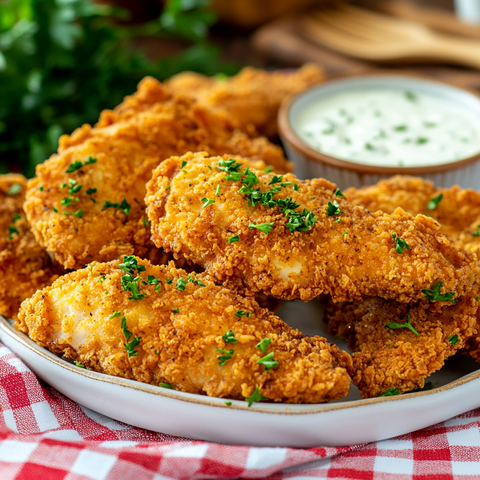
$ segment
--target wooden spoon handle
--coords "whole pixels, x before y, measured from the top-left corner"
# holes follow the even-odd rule
[[[429,42],[423,46],[419,45],[418,54],[422,53],[435,60],[441,60],[460,65],[480,69],[480,41],[463,39],[448,36],[436,36],[431,43]]]

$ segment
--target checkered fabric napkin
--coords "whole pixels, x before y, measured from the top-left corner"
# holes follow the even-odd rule
[[[343,448],[317,448],[305,449],[229,446],[173,437],[140,429],[118,422],[80,406],[40,381],[9,349],[0,343],[0,480],[156,480],[239,479],[298,480],[316,479],[375,480],[465,480],[480,479],[480,410],[473,411],[432,427],[386,441]]]

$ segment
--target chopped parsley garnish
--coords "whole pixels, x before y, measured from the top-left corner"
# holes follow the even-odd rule
[[[202,208],[205,208],[215,203],[215,200],[209,200],[209,199],[205,197],[200,200],[203,202]]]
[[[181,167],[179,168],[183,169],[183,167],[187,165],[187,161],[182,161]]]
[[[44,187],[42,185],[40,188],[39,186],[39,191],[43,192],[44,191]]]
[[[404,239],[400,239],[402,238],[396,236],[396,233],[392,233],[392,238],[394,239],[395,243],[395,248],[397,252],[397,253],[402,254],[404,250],[404,249],[409,250],[411,249]]]
[[[336,218],[338,219],[334,220],[334,223],[341,223],[341,219],[340,218]]]
[[[270,352],[270,353],[260,359],[255,363],[259,364],[263,364],[265,368],[265,371],[269,371],[272,368],[278,369],[278,361],[277,361],[273,359],[274,353],[275,352]]]
[[[256,225],[251,222],[249,224],[249,228],[251,231],[254,227],[255,228],[261,231],[267,235],[271,232],[273,228],[274,222],[265,223]]]
[[[265,174],[266,172],[267,174],[272,172],[273,171],[273,167],[272,166],[268,166],[265,170]]]
[[[252,172],[247,168],[243,173],[246,176],[240,182],[250,188],[254,187],[255,185],[259,183],[259,180],[256,174]]]
[[[56,213],[58,213],[58,209],[57,209],[54,207],[52,207],[52,210]]]
[[[76,360],[75,364],[77,367],[82,368],[86,368],[85,365],[84,366],[81,362],[77,361]]]
[[[405,91],[405,95],[406,99],[412,102],[417,102],[418,98],[416,94],[410,91]]]
[[[239,236],[237,235],[233,236],[232,236],[227,240],[227,244],[234,243],[238,242],[239,240]]]
[[[346,231],[342,233],[342,236],[348,235],[348,232]]]
[[[121,203],[120,204],[116,203],[113,203],[107,200],[104,204],[103,209],[114,208],[121,210],[124,214],[128,216],[130,212],[131,208],[126,199],[123,199]]]
[[[256,346],[256,348],[261,350],[264,353],[268,352],[267,351],[268,345],[273,341],[269,338],[263,338]]]
[[[13,218],[13,219],[14,224],[15,222],[22,218],[20,214],[15,214]]]
[[[376,149],[374,147],[371,143],[367,142],[366,144],[365,142],[365,149],[372,151]]]
[[[120,312],[116,311],[115,310],[109,318],[110,319],[111,319],[122,316]]]
[[[298,184],[294,184],[293,187],[294,190],[298,192],[299,190],[299,186]]]
[[[178,308],[173,310],[172,309],[172,313],[177,314],[175,313],[179,313],[180,309]]]
[[[217,168],[230,174],[239,172],[239,170],[242,165],[242,164],[237,162],[233,159],[228,159],[230,160],[221,160],[217,162]]]
[[[90,195],[97,193],[97,189],[95,188],[90,188],[92,189],[87,189],[86,192],[89,196]]]
[[[80,169],[84,166],[98,162],[97,161],[97,159],[90,157],[89,158],[86,162],[82,162],[78,160],[72,163],[66,171],[65,173],[72,173]]]
[[[7,195],[15,195],[21,192],[22,188],[22,185],[18,183],[13,183],[8,189],[6,192]]]
[[[148,275],[147,278],[147,282],[148,284],[157,285],[160,283],[160,280],[153,276]]]
[[[237,310],[234,315],[238,317],[239,318],[243,317],[241,316],[246,316],[248,319],[251,315],[251,312],[246,312],[242,310]]]
[[[283,176],[278,176],[274,175],[270,182],[269,181],[268,185],[273,185],[279,183],[281,183],[283,179]]]
[[[237,344],[237,340],[235,339],[234,332],[230,330],[224,334],[222,338],[225,343]]]
[[[343,212],[339,207],[338,201],[334,200],[333,203],[329,201],[328,203],[327,210],[327,216],[333,216],[342,214]]]
[[[480,223],[476,228],[478,229],[472,232],[472,236],[480,236]]]
[[[172,284],[173,283],[173,279],[169,278],[166,278],[167,284]]]
[[[458,334],[456,334],[447,338],[447,339],[451,344],[453,346],[457,344],[459,340],[459,338]]]
[[[219,361],[219,365],[221,366],[225,365],[226,362],[231,359],[234,353],[234,350],[228,350],[216,349],[217,354],[218,353],[222,353],[223,355],[218,356],[217,358]]]
[[[344,197],[344,195],[341,190],[337,188],[334,193],[334,196],[337,197]]]
[[[416,141],[417,144],[424,144],[428,142],[429,140],[428,138],[422,137],[418,137]]]
[[[427,209],[432,210],[436,209],[438,205],[443,198],[443,192],[436,197],[430,200],[427,205]]]
[[[10,240],[12,239],[14,234],[19,234],[19,232],[16,226],[9,226],[8,228],[9,236],[8,234],[8,239]]]
[[[303,212],[291,211],[286,213],[288,221],[285,225],[290,231],[291,233],[295,231],[309,231],[317,221],[317,219],[314,214],[306,209],[304,209]]]
[[[187,283],[187,282],[184,278],[180,277],[177,279],[176,288],[177,290],[184,291],[186,287]]]
[[[143,224],[146,229],[150,228],[149,227],[149,223],[147,219],[142,219]]]
[[[399,395],[399,390],[395,387],[391,387],[388,389],[383,393],[378,396],[381,397],[395,396]]]
[[[65,211],[64,210],[63,215],[67,215],[74,216],[78,218],[82,218],[83,216],[84,211],[81,209],[80,209],[73,213],[72,213]]]
[[[407,315],[407,319],[406,323],[403,323],[391,322],[385,325],[387,328],[394,329],[407,328],[411,330],[414,334],[418,336],[419,334],[410,323],[410,315]]]
[[[455,302],[454,297],[456,292],[447,292],[441,296],[440,292],[440,288],[443,287],[443,281],[441,281],[434,285],[433,285],[432,289],[423,289],[422,292],[426,295],[427,300],[432,301],[450,301],[454,306]]]
[[[255,402],[259,402],[268,398],[260,394],[258,386],[257,385],[254,391],[250,397],[249,396],[247,400],[248,402],[248,407],[249,407]]]
[[[145,271],[145,267],[143,265],[139,265],[135,256],[127,255],[123,258],[123,263],[116,265],[125,272],[125,275],[121,277],[121,283],[124,290],[131,293],[129,300],[141,300],[147,295],[140,293],[139,281],[140,283],[141,277],[137,275],[141,272]]]
[[[168,383],[160,382],[159,386],[164,387],[162,388],[172,389],[172,386]]]
[[[188,282],[189,282],[193,283],[201,287],[207,287],[199,280],[195,280],[192,275],[189,275],[188,280],[187,278]]]
[[[66,197],[62,199],[60,203],[64,206],[70,206],[72,204],[73,200],[71,197]]]
[[[217,195],[217,197],[220,193],[220,184],[218,184],[216,188],[215,195]]]
[[[227,406],[231,406],[232,404],[232,402],[228,401],[226,401],[225,404]]]
[[[128,329],[126,316],[123,316],[121,323],[122,330],[127,343],[123,343],[127,351],[128,357],[137,356],[138,352],[135,348],[140,344],[141,338],[136,336],[132,341],[129,341],[133,334]]]
[[[406,125],[399,125],[395,127],[394,128],[395,131],[400,131],[402,132],[408,130],[408,126]]]
[[[77,182],[73,179],[69,179],[68,182],[68,187],[69,185],[68,191],[70,195],[74,195],[74,194],[79,192],[83,186],[84,185],[77,185]]]

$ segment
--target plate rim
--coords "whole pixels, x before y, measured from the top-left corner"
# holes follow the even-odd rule
[[[74,373],[96,381],[132,389],[142,392],[177,400],[207,406],[241,410],[274,415],[300,415],[317,414],[353,408],[363,406],[369,406],[386,402],[408,400],[416,397],[439,394],[480,378],[480,365],[479,369],[443,386],[430,390],[394,396],[355,400],[341,403],[307,404],[263,403],[255,403],[249,408],[246,401],[236,400],[219,397],[210,397],[206,395],[194,394],[187,392],[179,392],[153,385],[84,369],[74,366],[36,343],[25,334],[14,328],[5,317],[0,315],[0,330],[36,354],[57,366]],[[232,401],[230,406],[225,405],[225,401]]]

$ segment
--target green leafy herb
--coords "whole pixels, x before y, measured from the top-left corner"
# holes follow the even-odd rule
[[[334,223],[341,223],[341,219],[340,218],[336,218],[338,219],[334,220]]]
[[[472,236],[480,236],[480,224],[476,226],[477,230],[475,230],[472,232]]]
[[[184,291],[186,287],[187,283],[187,282],[184,278],[180,277],[177,279],[176,288],[177,290]]]
[[[131,256],[125,255],[122,263],[117,265],[121,269],[126,273],[120,278],[122,286],[124,290],[131,293],[129,300],[141,300],[147,295],[140,292],[139,281],[140,283],[141,278],[138,274],[141,272],[145,271],[145,267],[143,265],[139,265],[135,256]]]
[[[254,227],[255,228],[261,231],[267,235],[271,232],[273,228],[274,222],[265,223],[256,225],[251,222],[249,224],[249,228],[251,231]]]
[[[399,390],[395,387],[391,387],[388,389],[383,393],[378,396],[381,397],[395,396],[399,395]]]
[[[113,203],[107,200],[104,204],[103,209],[114,208],[121,210],[124,214],[128,216],[130,212],[131,208],[126,199],[123,199],[121,203],[120,204],[116,203]]]
[[[216,352],[219,353],[224,354],[217,357],[217,358],[219,361],[219,365],[221,366],[225,365],[226,362],[231,359],[234,353],[234,350],[228,350],[216,349]]]
[[[173,310],[172,309],[172,313],[177,314],[175,313],[179,313],[180,309],[178,308]]]
[[[242,310],[237,310],[234,315],[238,317],[239,318],[243,317],[241,316],[246,316],[248,319],[251,315],[251,312],[246,312]]]
[[[173,279],[169,278],[166,278],[167,284],[172,284],[173,283]]]
[[[410,323],[410,315],[407,315],[407,319],[406,323],[403,323],[391,322],[385,325],[387,328],[394,329],[407,328],[411,330],[414,334],[418,336],[419,334]]]
[[[416,143],[419,144],[424,144],[428,142],[430,140],[427,138],[423,137],[419,137],[416,139]]]
[[[418,100],[418,96],[414,93],[410,91],[405,91],[405,95],[406,99],[412,102],[417,102]]]
[[[215,203],[215,200],[210,200],[205,197],[200,200],[203,202],[202,208],[205,208]]]
[[[205,288],[206,286],[199,280],[193,279],[195,278],[191,275],[190,274],[187,280],[189,280],[187,281],[193,283],[201,287]]]
[[[260,394],[258,386],[257,385],[254,391],[250,397],[249,396],[247,400],[248,402],[248,407],[252,407],[250,406],[255,402],[259,402],[268,398]]]
[[[95,188],[90,188],[92,189],[87,189],[86,192],[89,196],[90,195],[97,193],[97,189]]]
[[[15,223],[16,222],[20,219],[22,218],[20,214],[15,214],[13,218],[13,222]]]
[[[395,242],[395,246],[397,253],[402,254],[404,250],[404,249],[409,250],[411,249],[404,239],[400,239],[402,238],[396,236],[396,233],[392,233],[392,238],[393,238]]]
[[[218,184],[216,188],[215,194],[218,196],[220,193],[220,184]]]
[[[277,361],[273,359],[274,353],[275,352],[270,352],[270,353],[260,359],[255,363],[259,364],[263,364],[265,368],[265,371],[269,371],[272,368],[278,369],[278,361]]]
[[[274,175],[270,182],[269,181],[268,185],[272,185],[277,184],[282,182],[283,178],[283,176],[278,176]]]
[[[338,202],[335,200],[334,199],[333,203],[329,201],[327,207],[327,216],[332,216],[339,215],[343,213],[339,206]]]
[[[16,226],[9,226],[8,229],[8,238],[9,240],[13,239],[13,235],[15,234],[19,234],[19,232]]]
[[[237,340],[235,338],[234,333],[231,329],[224,334],[222,338],[225,343],[237,344]]]
[[[73,201],[74,200],[70,197],[65,197],[67,198],[63,198],[60,203],[64,206],[66,207],[71,205]]]
[[[230,160],[221,160],[217,162],[217,168],[228,173],[234,173],[239,172],[239,170],[242,165],[242,164],[237,162],[233,159],[228,159]],[[237,180],[240,180],[241,176],[240,178]]]
[[[123,334],[127,342],[124,345],[127,351],[128,357],[137,356],[138,352],[135,348],[140,344],[141,338],[139,337],[134,337],[132,341],[129,341],[133,334],[128,329],[126,316],[123,316],[121,323]]]
[[[299,190],[299,186],[298,184],[294,184],[293,186],[294,190],[298,192]]]
[[[234,243],[238,242],[239,240],[239,236],[237,235],[233,236],[232,236],[227,240],[227,244]]]
[[[376,149],[374,147],[371,143],[367,142],[366,144],[365,142],[365,149],[372,151]]]
[[[426,296],[427,300],[432,301],[450,301],[454,306],[455,302],[454,296],[456,292],[446,292],[444,295],[440,294],[440,290],[443,286],[443,281],[441,281],[434,285],[433,285],[432,289],[423,289],[422,292]]]
[[[181,167],[179,168],[183,169],[184,166],[187,165],[187,161],[182,161]]]
[[[447,338],[447,339],[451,344],[453,346],[457,344],[459,340],[459,338],[458,334],[456,334]]]
[[[147,283],[153,285],[158,285],[160,282],[161,281],[157,278],[153,276],[148,275],[147,278]]]
[[[227,406],[231,406],[232,404],[232,402],[228,401],[226,401],[225,404]]]
[[[395,131],[400,131],[402,132],[408,130],[408,126],[406,125],[399,125],[395,127],[394,128]]]
[[[263,338],[256,346],[256,348],[261,350],[264,353],[268,352],[267,351],[268,345],[273,341],[269,338]]]
[[[114,311],[110,317],[108,318],[110,319],[117,318],[115,317],[120,317],[121,315],[121,313],[117,311]]]
[[[57,209],[54,207],[52,207],[52,210],[56,213],[58,213],[58,209]]]
[[[66,171],[65,173],[72,173],[80,169],[84,166],[91,164],[97,163],[97,159],[90,157],[87,161],[83,162],[78,160],[73,162]]]
[[[78,218],[82,218],[83,216],[84,211],[81,209],[80,209],[73,213],[72,213],[65,211],[64,210],[63,215],[67,215],[74,216]]]
[[[82,368],[86,368],[85,365],[84,366],[81,362],[77,361],[76,360],[75,364],[77,367]]]
[[[273,171],[273,167],[272,166],[268,166],[265,170],[265,174],[266,172],[267,174],[272,172]]]
[[[344,195],[341,190],[337,188],[334,193],[334,196],[337,197],[344,197]]]
[[[162,388],[172,389],[172,386],[168,383],[160,382],[159,386],[164,387]]]
[[[6,192],[7,195],[15,195],[21,192],[22,188],[21,184],[17,183],[13,183],[8,189]]]
[[[427,209],[432,210],[436,209],[438,205],[443,198],[443,192],[436,197],[430,200],[427,205]]]

